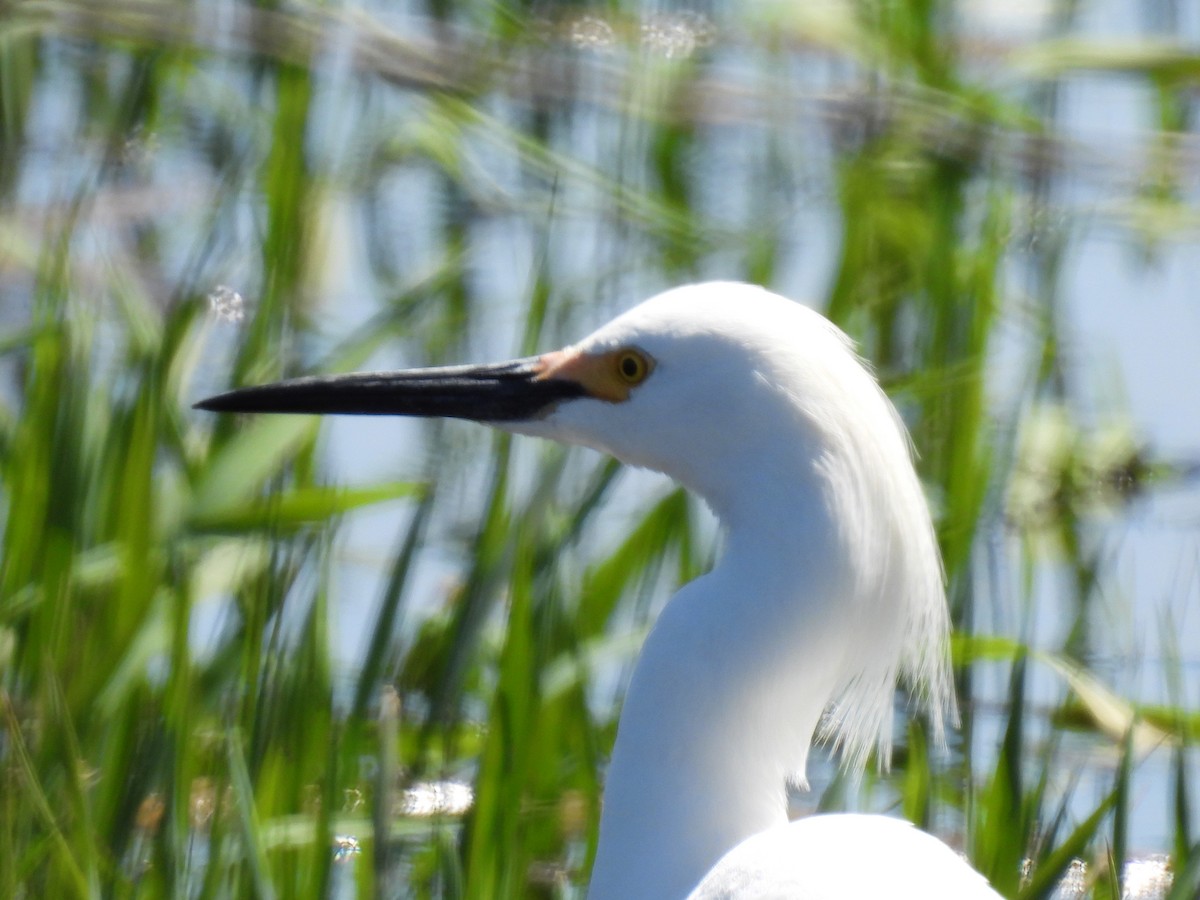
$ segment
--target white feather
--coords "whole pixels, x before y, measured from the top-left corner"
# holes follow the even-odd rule
[[[947,654],[948,621],[940,560],[929,514],[900,418],[843,333],[814,311],[750,285],[711,283],[670,290],[629,311],[576,346],[584,354],[634,346],[654,357],[654,371],[625,403],[573,400],[521,430],[604,450],[629,463],[668,473],[707,501],[725,526],[725,549],[714,571],[686,586],[669,602],[648,638],[628,689],[609,773],[590,898],[682,898],[699,885],[695,896],[888,897],[993,897],[985,882],[943,844],[913,828],[874,816],[816,817],[788,825],[785,812],[785,783],[804,779],[809,745],[816,736],[840,744],[847,767],[860,768],[874,748],[885,765],[891,751],[891,712],[896,680],[904,675],[917,690],[938,739],[955,710]],[[852,859],[865,851],[896,863],[893,877],[882,880],[875,861]]]

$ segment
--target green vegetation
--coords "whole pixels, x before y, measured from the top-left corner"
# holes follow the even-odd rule
[[[1109,865],[1126,850],[1132,774],[1147,747],[1169,741],[1173,776],[1163,789],[1181,899],[1199,884],[1193,744],[1200,726],[1179,674],[1196,649],[1164,648],[1179,704],[1138,710],[1090,670],[1092,605],[1109,569],[1091,520],[1180,474],[1132,441],[1100,441],[1076,425],[1062,345],[1059,282],[1078,223],[1049,213],[1055,179],[1073,151],[1055,136],[1058,91],[1080,71],[1100,71],[1147,89],[1148,170],[1103,203],[1108,222],[1152,259],[1159,241],[1195,231],[1179,141],[1200,74],[1197,52],[1162,41],[1091,43],[1073,30],[1082,3],[1059,3],[1051,40],[974,56],[953,5],[929,0],[762,5],[727,20],[643,12],[633,3],[551,6],[434,0],[407,17],[316,3],[0,0],[0,897],[569,896],[586,882],[619,700],[611,696],[658,599],[708,566],[716,547],[711,522],[687,495],[591,455],[499,437],[456,423],[427,423],[344,458],[389,456],[366,479],[345,470],[316,418],[220,419],[189,409],[206,392],[303,372],[500,357],[558,346],[661,286],[708,277],[742,278],[790,291],[798,267],[829,269],[814,301],[857,338],[909,420],[938,519],[958,634],[954,647],[964,728],[949,760],[928,749],[921,722],[909,721],[892,772],[833,782],[808,805],[888,808],[953,837],[1006,896],[1045,897],[1075,856],[1090,860],[1096,897],[1118,896]],[[358,551],[336,529],[376,503],[391,514],[370,615],[349,621],[346,571]],[[1035,571],[1049,549],[1068,578],[1055,618],[1070,623],[1062,647],[1033,640]],[[1098,798],[1078,789],[1062,749],[1065,728],[1119,758]],[[405,791],[433,778],[469,780],[475,800],[468,814],[416,815]],[[1018,322],[1021,365],[1003,391],[988,390],[999,331]],[[1002,533],[1017,597],[979,550]],[[1020,633],[996,636],[983,609],[1007,602]],[[362,631],[353,660],[333,657],[333,633]],[[1055,686],[1053,709],[1029,700],[1034,675]],[[1009,684],[999,710],[983,707],[987,678]],[[428,572],[453,570],[452,588]]]

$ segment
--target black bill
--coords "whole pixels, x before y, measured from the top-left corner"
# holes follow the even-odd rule
[[[194,408],[217,412],[380,415],[458,418],[484,422],[501,422],[533,419],[548,412],[557,402],[585,396],[584,387],[572,380],[544,376],[545,364],[541,356],[497,364],[445,367],[303,378],[235,390],[200,401]]]

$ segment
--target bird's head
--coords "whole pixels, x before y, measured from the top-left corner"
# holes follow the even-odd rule
[[[773,442],[790,457],[801,458],[815,449],[803,445],[838,414],[832,407],[847,392],[844,375],[863,385],[874,384],[855,362],[843,335],[816,313],[755,286],[715,282],[673,289],[649,299],[568,348],[505,363],[304,378],[232,391],[200,402],[198,408],[221,412],[395,415],[470,419],[517,433],[535,435],[605,451],[628,463],[667,473],[721,507],[733,472],[749,478]]]
[[[948,626],[938,553],[927,507],[910,458],[906,435],[893,407],[841,332],[817,313],[753,285],[716,282],[676,288],[649,299],[569,348],[506,363],[306,378],[232,391],[198,403],[197,407],[218,412],[404,415],[469,419],[511,431],[599,449],[629,463],[665,472],[705,498],[731,529],[749,535],[754,545],[777,546],[798,558],[810,583],[820,573],[829,585],[841,577],[854,589],[830,592],[829,603],[844,599],[838,614],[859,624],[846,663],[846,686],[828,734],[847,746],[852,760],[860,763],[878,735],[886,759],[891,692],[899,671],[924,688],[938,734],[942,712],[953,705],[944,647]]]

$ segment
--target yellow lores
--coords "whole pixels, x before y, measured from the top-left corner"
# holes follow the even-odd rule
[[[584,353],[573,347],[544,354],[540,360],[540,371],[536,380],[556,379],[573,381],[581,385],[589,396],[612,403],[628,401],[632,388],[642,383],[655,369],[655,360],[640,349],[627,347],[603,353]]]

